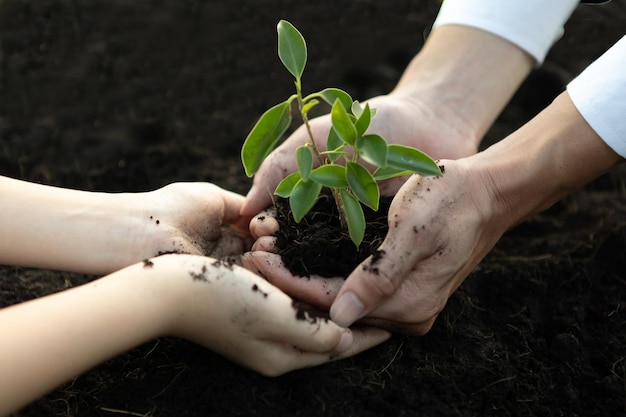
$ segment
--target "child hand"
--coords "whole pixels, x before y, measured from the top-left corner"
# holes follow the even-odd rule
[[[264,375],[275,376],[300,368],[313,366],[354,355],[386,340],[390,335],[385,331],[373,328],[343,329],[318,313],[304,309],[281,291],[253,273],[236,265],[210,258],[182,255],[168,255],[152,259],[151,269],[156,273],[174,277],[172,290],[168,294],[178,294],[176,303],[170,304],[172,313],[166,333],[196,342]]]

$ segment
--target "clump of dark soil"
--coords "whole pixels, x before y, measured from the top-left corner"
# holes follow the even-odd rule
[[[325,277],[347,277],[356,266],[376,251],[382,242],[388,230],[387,216],[391,198],[382,197],[377,212],[365,206],[364,211],[367,226],[363,241],[358,247],[351,240],[346,229],[341,226],[336,205],[331,195],[327,194],[322,194],[311,211],[297,224],[291,213],[288,200],[284,199],[277,199],[275,205],[279,229],[276,235],[276,244],[284,264],[294,275],[306,277],[313,275]]]

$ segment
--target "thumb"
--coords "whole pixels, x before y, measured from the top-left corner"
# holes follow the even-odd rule
[[[395,295],[415,265],[422,259],[426,258],[432,251],[431,244],[432,240],[419,235],[420,230],[416,227],[408,224],[400,219],[406,216],[406,211],[402,217],[392,204],[389,214],[389,219],[394,219],[393,224],[389,224],[389,231],[384,241],[378,250],[363,262],[349,275],[337,296],[330,309],[330,315],[333,321],[344,327],[348,327],[359,319],[364,317]]]
[[[239,219],[241,210],[244,204],[244,198],[242,195],[220,188],[219,190],[219,194],[223,202],[223,213],[222,222],[229,224],[235,222]]]
[[[246,218],[252,219],[256,215],[263,210],[264,210],[272,204],[272,197],[275,186],[273,187],[265,180],[261,180],[257,181],[256,176],[253,184],[247,194],[244,202],[240,211],[240,215]]]
[[[274,192],[277,186],[285,176],[297,170],[294,154],[294,151],[286,142],[270,154],[262,164],[258,171],[254,176],[253,184],[248,192],[240,214],[245,217],[252,217],[261,211],[272,205]]]

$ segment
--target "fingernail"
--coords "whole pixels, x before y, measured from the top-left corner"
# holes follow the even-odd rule
[[[352,345],[353,341],[353,337],[351,332],[349,331],[345,331],[347,332],[343,332],[340,338],[340,341],[334,350],[337,353],[343,353],[349,349]]]
[[[349,327],[351,324],[362,316],[364,309],[364,304],[358,299],[354,293],[350,292],[346,292],[339,297],[333,304],[330,310],[331,319],[337,324],[343,327]]]

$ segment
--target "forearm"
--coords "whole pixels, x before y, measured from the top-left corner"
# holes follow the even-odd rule
[[[139,208],[130,204],[126,194],[108,194],[64,189],[0,177],[0,264],[6,264],[93,273],[106,273],[137,261],[131,249],[143,247],[132,239],[141,239],[141,236],[133,236],[126,232],[131,229],[132,222],[148,221],[137,216]],[[127,261],[121,257],[128,257],[132,262]]]
[[[422,49],[409,65],[392,94],[406,96],[425,95],[431,99],[433,106],[452,115],[448,119],[454,122],[454,117],[462,119],[461,124],[469,127],[476,148],[493,122],[533,67],[535,61],[530,55],[515,45],[497,36],[482,30],[466,26],[454,25],[444,25],[434,29]]]
[[[13,411],[44,394],[60,384],[114,356],[161,335],[168,322],[168,305],[162,302],[172,296],[163,294],[162,278],[151,268],[145,268],[139,264],[83,286],[7,308],[0,311],[0,390],[0,416]]]
[[[567,93],[562,93],[550,106],[521,128],[503,140],[477,155],[474,160],[475,167],[483,172],[487,186],[487,193],[495,203],[493,212],[488,215],[500,222],[503,229],[508,229],[532,215],[546,209],[559,200],[621,163],[623,159],[604,142],[579,113]]]

